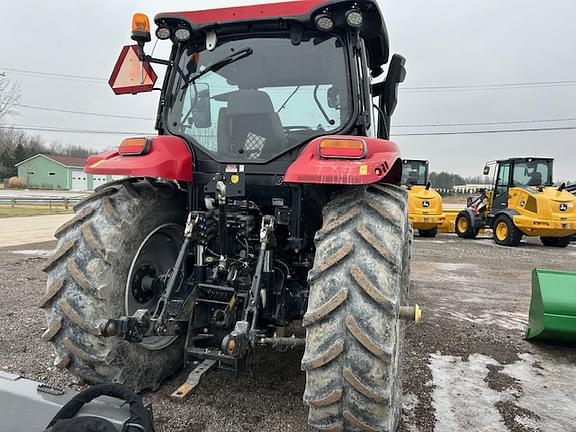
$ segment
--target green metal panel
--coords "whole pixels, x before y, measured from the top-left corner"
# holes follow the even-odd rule
[[[532,275],[532,295],[529,313],[529,325],[524,338],[570,344],[576,344],[576,273],[538,269],[534,269]]]
[[[18,166],[18,177],[24,181],[29,188],[56,189],[69,189],[68,172],[69,169],[41,155],[39,155]]]

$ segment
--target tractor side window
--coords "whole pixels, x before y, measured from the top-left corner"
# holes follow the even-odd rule
[[[551,183],[549,179],[551,177],[548,163],[544,161],[525,161],[527,162],[516,163],[514,169],[513,176],[514,186],[539,186]]]
[[[501,165],[498,173],[497,184],[495,191],[495,198],[503,195],[506,193],[509,186],[510,163],[505,163]]]

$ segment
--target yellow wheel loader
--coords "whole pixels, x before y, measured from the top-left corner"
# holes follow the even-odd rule
[[[539,236],[544,245],[555,247],[566,247],[570,242],[571,237],[576,233],[576,197],[565,189],[565,184],[558,187],[553,186],[553,158],[512,158],[488,163],[484,169],[484,174],[489,175],[493,170],[494,176],[491,192],[483,192],[478,198],[469,198],[467,207],[456,216],[455,231],[461,238],[475,238],[481,228],[492,228],[494,241],[499,245],[516,246],[521,242],[523,236]]]
[[[428,179],[429,169],[429,162],[425,160],[413,160],[403,159],[402,184],[408,191],[408,207],[409,219],[414,229],[417,229],[421,237],[436,237],[438,229],[445,221],[445,216],[443,212],[442,199],[439,193],[432,189]]]

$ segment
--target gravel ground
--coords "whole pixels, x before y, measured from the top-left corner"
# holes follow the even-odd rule
[[[423,324],[407,326],[404,368],[404,410],[399,432],[457,431],[572,432],[576,421],[576,402],[573,397],[573,384],[576,380],[576,349],[528,343],[522,340],[530,298],[531,268],[538,267],[576,271],[576,245],[564,250],[546,248],[531,240],[514,249],[495,246],[488,238],[465,242],[451,235],[442,235],[435,239],[415,239],[413,258],[413,300],[424,308]],[[208,373],[187,403],[174,403],[166,397],[187,377],[184,371],[165,384],[156,393],[144,395],[153,404],[157,432],[229,431],[307,431],[306,410],[301,401],[305,380],[299,366],[302,350],[293,350],[283,353],[271,350],[258,351],[249,361],[247,371],[238,379],[219,371]],[[52,367],[52,348],[39,340],[45,323],[43,313],[35,307],[35,301],[44,292],[45,276],[40,269],[54,243],[45,243],[0,249],[0,369],[36,380],[78,389],[71,376]]]

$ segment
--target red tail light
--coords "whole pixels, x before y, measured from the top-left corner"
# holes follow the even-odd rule
[[[119,147],[118,152],[119,154],[127,156],[128,155],[140,155],[145,154],[149,152],[152,140],[143,136],[142,138],[128,138],[123,140]]]
[[[328,158],[356,159],[360,159],[366,157],[366,146],[364,140],[344,138],[340,139],[334,138],[328,138],[320,141],[319,146],[319,152],[321,157]]]

